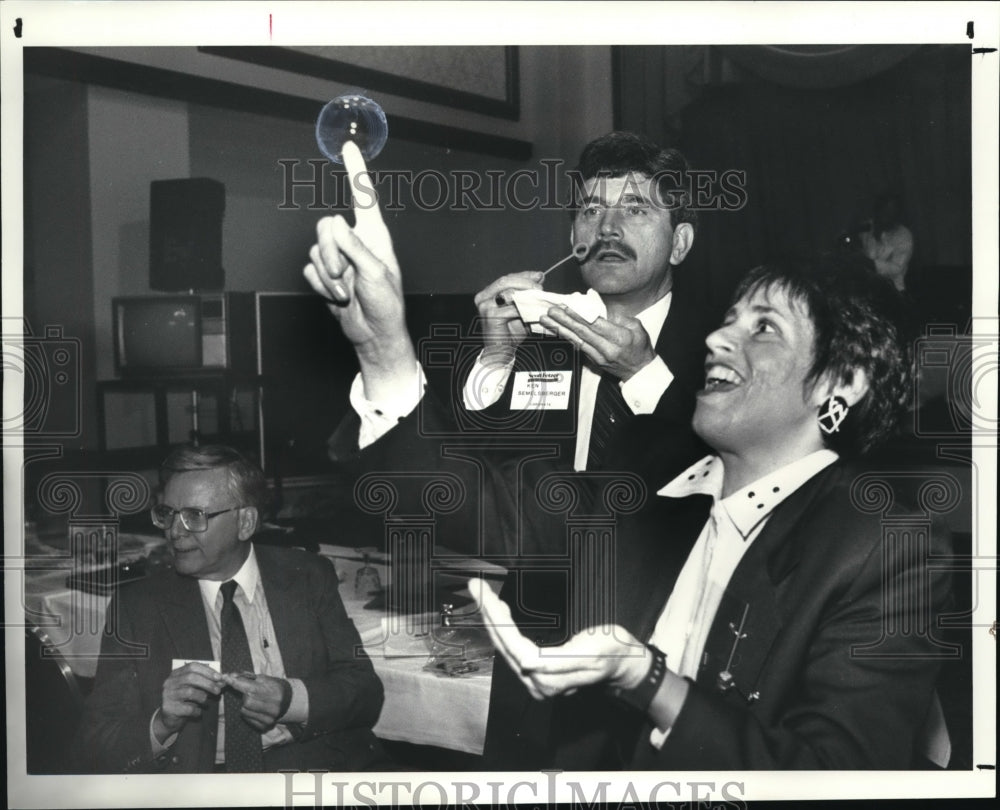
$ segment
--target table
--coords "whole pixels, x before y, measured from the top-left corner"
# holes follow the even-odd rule
[[[370,594],[355,595],[355,574],[364,564],[364,550],[323,544],[320,551],[337,569],[342,599],[384,686],[385,702],[374,732],[384,739],[446,748],[476,755],[482,754],[491,682],[492,667],[457,677],[439,675],[424,669],[429,657],[428,635],[419,635],[419,630],[436,625],[438,616],[398,617],[364,607],[373,600]],[[95,677],[109,596],[67,588],[66,575],[79,568],[67,554],[35,540],[30,565],[24,572],[26,623],[41,626],[78,676]],[[436,580],[460,583],[462,577],[482,571],[498,586],[503,569],[483,562],[456,559],[448,562],[447,571],[435,572]],[[121,534],[118,541],[133,557],[162,554],[163,537]],[[388,583],[389,569],[384,554],[370,548],[370,564],[378,570],[382,584]]]
[[[354,587],[356,572],[364,565],[363,550],[321,544],[320,553],[333,561],[341,580],[340,593],[348,614],[354,622],[385,690],[385,704],[374,731],[380,738],[424,745],[432,745],[479,755],[483,750],[491,684],[492,666],[458,677],[441,676],[424,670],[429,657],[429,635],[417,635],[425,628],[433,628],[439,621],[438,615],[407,617],[388,616],[384,610],[366,610],[364,606],[373,599],[369,594],[356,595]],[[459,585],[463,578],[482,572],[498,583],[503,569],[487,563],[457,559],[444,570],[435,572],[436,586],[451,580]],[[388,581],[388,567],[384,554],[368,549],[370,565],[376,569],[383,584]]]
[[[48,635],[53,647],[60,653],[78,676],[89,678],[95,677],[109,596],[67,587],[66,578],[73,574],[84,574],[102,567],[98,563],[82,563],[70,556],[66,545],[54,540],[46,542],[30,536],[25,539],[29,556],[25,558],[24,577],[25,624],[38,626]],[[164,537],[128,534],[118,534],[119,560],[123,562],[164,555]]]

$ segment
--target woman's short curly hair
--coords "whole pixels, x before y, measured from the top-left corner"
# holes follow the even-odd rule
[[[734,300],[762,291],[781,290],[791,299],[806,307],[814,328],[813,360],[805,384],[810,387],[824,379],[850,385],[856,369],[865,371],[870,389],[852,408],[838,432],[823,435],[826,445],[845,456],[865,454],[892,435],[912,401],[913,381],[913,336],[905,302],[890,281],[877,275],[866,258],[844,253],[830,253],[808,261],[790,261],[770,263],[751,270],[739,284],[734,294]]]

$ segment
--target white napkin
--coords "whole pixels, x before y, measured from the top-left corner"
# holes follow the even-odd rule
[[[511,296],[521,319],[536,334],[553,334],[538,323],[540,317],[548,312],[551,307],[563,305],[575,312],[590,324],[599,317],[606,317],[606,307],[596,290],[590,289],[585,295],[577,292],[568,295],[533,289],[514,291]]]

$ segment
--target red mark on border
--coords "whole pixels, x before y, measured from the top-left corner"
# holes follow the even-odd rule
[[[269,39],[273,39],[273,14],[269,14]]]

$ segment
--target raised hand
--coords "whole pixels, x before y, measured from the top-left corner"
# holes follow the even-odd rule
[[[528,329],[519,317],[517,309],[512,302],[511,292],[527,289],[542,289],[543,273],[534,271],[509,274],[499,278],[477,293],[474,299],[482,323],[484,346],[487,354],[496,351],[510,351],[524,340],[528,333]]]
[[[353,229],[340,215],[322,218],[317,225],[317,241],[310,250],[310,262],[302,272],[312,289],[326,299],[328,306],[358,354],[369,398],[374,398],[373,388],[401,374],[414,374],[416,366],[415,351],[407,331],[400,269],[393,250],[392,241],[377,204],[377,198],[363,159],[356,145],[349,141],[343,148],[345,165],[352,180],[355,221]]]

